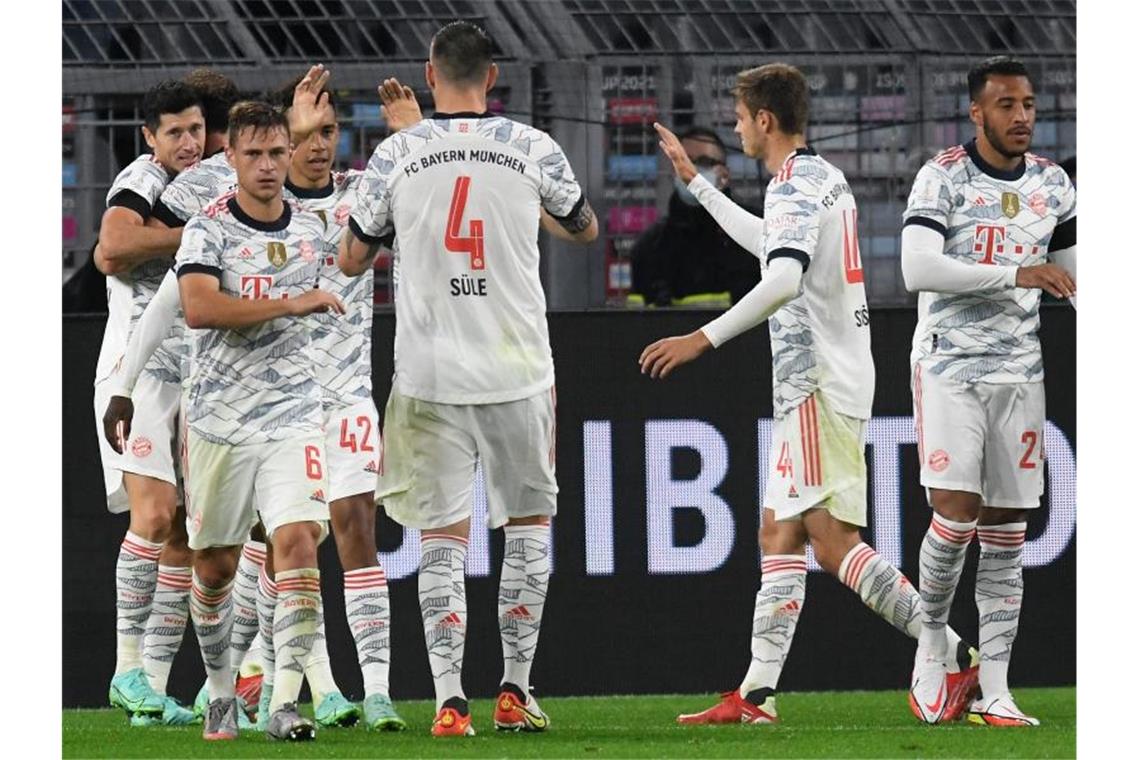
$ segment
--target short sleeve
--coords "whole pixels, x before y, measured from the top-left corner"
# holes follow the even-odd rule
[[[379,243],[392,230],[391,211],[392,185],[395,178],[397,165],[392,152],[393,138],[389,137],[378,146],[370,160],[361,178],[356,203],[350,214],[349,226],[354,236],[370,244]]]
[[[144,220],[169,183],[169,177],[164,168],[147,155],[133,161],[119,173],[108,192],[106,199],[107,207],[124,206],[137,212],[144,208],[147,213],[140,213]]]
[[[1076,228],[1077,224],[1076,209],[1076,197],[1075,188],[1066,174],[1061,170],[1061,185],[1057,193],[1058,201],[1058,221],[1051,237],[1048,250],[1052,252],[1076,246]]]
[[[535,158],[540,174],[540,185],[539,189],[542,206],[552,217],[564,219],[574,216],[581,207],[585,196],[561,147],[550,136],[543,133],[543,140],[532,143],[532,151],[542,154]]]
[[[927,163],[919,171],[912,186],[904,216],[904,226],[908,224],[917,224],[931,228],[945,236],[950,216],[953,196],[952,186],[946,173],[932,163]]]
[[[200,211],[209,200],[200,198],[192,182],[185,172],[168,185],[156,205],[154,215],[167,226],[174,227],[185,225],[190,218]],[[193,169],[188,171],[197,171]]]
[[[797,259],[806,271],[817,247],[821,223],[822,207],[819,201],[819,184],[802,175],[798,177],[794,172],[788,180],[771,185],[765,197],[765,235],[764,258],[767,263],[782,256]]]
[[[220,278],[222,270],[222,259],[223,243],[220,225],[207,217],[199,215],[192,218],[183,231],[181,243],[176,255],[175,267],[179,277],[189,273],[204,273]]]
[[[1063,224],[1076,217],[1076,190],[1069,177],[1062,171],[1062,186],[1059,194],[1060,198],[1058,221],[1058,225]]]

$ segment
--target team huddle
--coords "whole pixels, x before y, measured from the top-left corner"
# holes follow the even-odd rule
[[[550,518],[556,513],[554,369],[539,275],[538,231],[583,244],[597,238],[598,222],[560,146],[546,132],[487,112],[486,95],[497,79],[489,38],[475,25],[455,21],[434,35],[425,74],[437,110],[424,120],[410,88],[390,79],[377,88],[391,132],[361,171],[332,171],[339,131],[328,71],[318,65],[265,100],[241,100],[233,83],[208,69],[153,87],[144,98],[144,135],[151,150],[123,169],[109,191],[95,262],[108,277],[110,313],[94,384],[109,510],[131,512],[116,568],[118,653],[109,698],[138,725],[202,723],[205,739],[232,739],[247,727],[289,741],[314,739],[318,725],[406,729],[389,695],[391,614],[386,578],[376,548],[376,507],[421,536],[418,597],[436,702],[433,736],[475,734],[461,678],[467,618],[464,574],[476,464],[485,473],[489,525],[506,533],[497,607],[504,665],[492,721],[499,730],[544,731],[551,724],[529,687],[550,574]],[[1041,288],[1063,298],[1075,292],[1075,192],[1062,170],[1028,151],[1034,96],[1023,66],[1000,58],[970,74],[977,140],[939,155],[918,173],[902,232],[907,287],[922,292],[912,360],[922,476],[935,514],[922,548],[919,590],[859,538],[866,521],[865,422],[870,416],[874,377],[854,199],[842,173],[806,146],[807,88],[800,71],[778,63],[740,73],[735,94],[742,148],[772,171],[762,220],[742,210],[698,174],[671,131],[656,125],[676,173],[728,234],[759,258],[765,278],[748,296],[695,334],[656,342],[641,355],[642,371],[657,378],[768,319],[772,338],[775,423],[761,533],[762,583],[756,598],[751,664],[740,686],[707,711],[678,717],[679,723],[776,722],[776,686],[804,600],[808,540],[819,562],[890,623],[918,641],[909,705],[931,724],[961,717],[996,725],[1036,725],[1010,697],[1006,675],[1020,608],[1025,516],[1042,494],[1044,404],[1037,315]],[[361,706],[346,699],[333,678],[326,646],[317,546],[331,531],[343,571],[344,602],[366,691]],[[396,293],[395,371],[382,423],[371,393],[372,263],[382,245],[393,250]],[[977,576],[981,644],[972,648],[947,625],[950,603],[974,532],[982,546]],[[189,619],[194,627],[207,677],[191,710],[166,694],[168,676]],[[305,681],[312,692],[315,722],[297,712]]]

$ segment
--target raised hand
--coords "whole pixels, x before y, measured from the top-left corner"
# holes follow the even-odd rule
[[[653,343],[644,349],[639,359],[642,374],[648,374],[653,378],[665,378],[677,367],[692,361],[708,350],[712,345],[702,331],[698,330],[687,335],[664,338]]]
[[[411,88],[401,84],[396,78],[388,78],[378,88],[378,92],[382,105],[382,113],[390,130],[395,132],[413,125],[422,120],[422,113]]]
[[[331,74],[321,63],[311,67],[294,89],[293,102],[288,114],[291,138],[295,145],[303,141],[319,128],[325,115],[325,109],[329,109],[329,94],[324,90]]]
[[[680,141],[673,132],[658,122],[654,122],[653,126],[660,138],[659,146],[672,163],[675,173],[686,185],[698,174],[697,169],[685,151]]]
[[[1075,281],[1068,271],[1056,264],[1046,263],[1038,265],[1021,267],[1017,270],[1016,286],[1022,288],[1037,288],[1045,290],[1057,298],[1068,298],[1075,295]]]

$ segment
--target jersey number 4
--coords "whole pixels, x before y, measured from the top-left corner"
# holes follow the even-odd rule
[[[470,269],[481,270],[485,269],[483,226],[483,219],[469,219],[469,236],[463,237],[461,233],[462,220],[466,205],[471,181],[470,176],[460,176],[456,180],[450,204],[444,241],[445,249],[454,253],[467,253],[470,258]]]

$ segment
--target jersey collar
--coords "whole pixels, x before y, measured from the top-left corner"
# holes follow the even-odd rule
[[[784,159],[781,165],[785,165],[790,160],[796,157],[803,156],[809,156],[818,155],[816,151],[810,146],[806,146],[797,148],[788,154]]]
[[[330,181],[326,186],[318,188],[302,188],[295,185],[287,178],[285,184],[286,189],[295,196],[299,198],[315,199],[328,197],[332,195],[334,191],[334,182],[330,175]]]
[[[479,113],[470,111],[468,112],[456,112],[452,113],[442,112],[438,112],[434,113],[431,119],[436,120],[442,120],[462,118],[489,118],[493,116],[492,112],[486,111]]]
[[[1026,163],[1024,157],[1018,167],[1012,170],[1002,170],[987,163],[977,150],[975,138],[963,146],[970,158],[978,169],[989,176],[1000,180],[1011,181],[1020,179],[1025,174]]]
[[[291,218],[291,210],[289,201],[284,201],[282,215],[277,220],[270,222],[265,222],[254,219],[244,212],[240,207],[235,196],[230,198],[227,202],[227,207],[237,220],[248,227],[265,232],[276,232],[285,230],[289,225]]]

